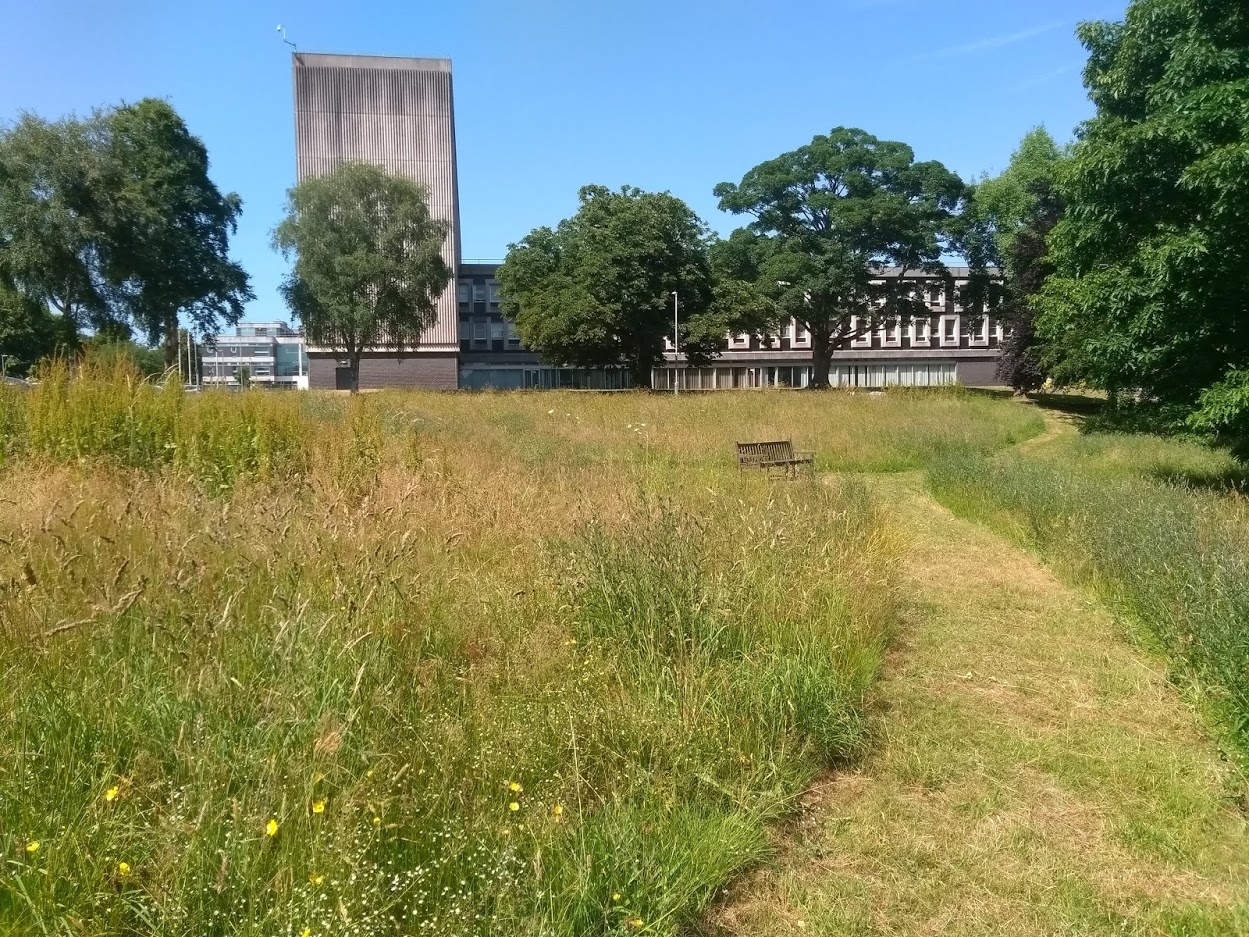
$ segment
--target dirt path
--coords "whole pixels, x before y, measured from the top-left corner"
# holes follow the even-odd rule
[[[777,866],[748,877],[708,924],[707,934],[946,935],[1249,934],[1249,827],[1231,802],[1231,786],[1213,747],[1153,661],[1131,647],[1102,608],[1054,579],[1034,558],[974,524],[957,519],[927,496],[917,475],[879,478],[875,483],[913,543],[904,572],[916,603],[880,689],[876,752],[856,773],[838,775],[816,789]]]

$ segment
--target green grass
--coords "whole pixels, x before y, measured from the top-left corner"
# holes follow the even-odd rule
[[[1172,660],[1175,675],[1216,723],[1223,739],[1242,766],[1249,767],[1249,568],[1244,505],[1233,495],[1218,494],[1241,470],[1226,454],[1185,441],[1111,434],[1063,435],[1029,452],[997,455],[955,454],[932,462],[928,474],[930,488],[943,503],[963,516],[980,520],[1036,549],[1066,575],[1093,587],[1138,628],[1138,636]]]
[[[1028,937],[1110,935],[1241,935],[1249,929],[1249,824],[1234,800],[1244,788],[1152,659],[1125,640],[1117,621],[1086,594],[1051,575],[1032,554],[974,522],[951,515],[926,494],[923,477],[916,473],[869,480],[908,539],[900,569],[907,609],[870,717],[873,746],[861,764],[823,776],[804,797],[805,810],[790,827],[782,857],[739,881],[698,933],[710,935],[1001,935]]]

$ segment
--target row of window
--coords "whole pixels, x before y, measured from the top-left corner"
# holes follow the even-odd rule
[[[519,350],[521,346],[520,338],[512,322],[504,319],[479,316],[461,320],[460,329],[460,338],[462,343],[467,342],[470,349],[485,350],[490,348],[493,342],[503,342],[507,350]]]
[[[627,370],[610,368],[600,369],[587,369],[544,367],[494,367],[488,368],[470,367],[460,369],[459,386],[463,389],[485,390],[530,389],[560,389],[616,390],[629,389],[632,385],[631,375]]]
[[[206,353],[205,357],[227,358],[232,357],[273,357],[273,346],[268,344],[239,344],[235,345],[225,344],[219,344]]]
[[[781,366],[681,368],[657,368],[652,371],[652,384],[657,390],[708,390],[777,387],[805,388],[810,385],[812,370],[810,366]],[[832,387],[876,389],[892,386],[947,386],[957,381],[957,366],[955,362],[898,361],[875,364],[835,364],[830,368],[829,382]]]
[[[993,339],[1000,343],[1009,332],[1001,322],[992,322],[988,316],[966,317],[955,314],[935,316],[936,328],[934,335],[933,318],[911,316],[905,324],[900,318],[873,329],[867,328],[860,329],[860,319],[856,315],[850,318],[848,347],[853,348],[871,348],[875,339],[882,348],[902,348],[904,333],[911,347],[932,347],[934,339],[938,347],[959,347],[965,334],[969,347],[989,347]],[[791,349],[808,349],[812,346],[810,332],[792,320],[783,327],[781,335],[772,337],[787,340]],[[729,335],[728,346],[729,350],[747,350],[751,348],[753,336],[749,334]],[[671,352],[673,346],[671,340],[665,340],[665,348]],[[967,329],[964,333],[964,319],[967,319]]]
[[[485,283],[473,283],[462,281],[458,283],[457,298],[459,304],[468,304],[469,302],[498,304],[501,300],[501,285],[496,281],[489,281]]]
[[[463,279],[457,286],[457,300],[461,304],[490,302],[497,305],[501,300],[501,285],[498,281],[472,282]],[[936,309],[944,308],[946,301],[946,293],[943,285],[930,285],[926,286],[921,284],[913,287],[907,294],[908,298],[921,302],[925,302]],[[996,299],[996,291],[992,291],[990,298],[991,305]],[[877,301],[883,306],[885,299]]]

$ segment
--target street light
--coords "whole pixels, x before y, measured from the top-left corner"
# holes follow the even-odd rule
[[[674,304],[674,330],[673,343],[674,351],[673,372],[674,378],[673,382],[674,396],[679,396],[679,382],[680,378],[679,363],[679,357],[680,353],[679,344],[679,300],[678,291],[674,290],[673,294]]]

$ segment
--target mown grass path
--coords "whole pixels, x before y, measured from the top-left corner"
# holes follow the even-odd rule
[[[744,880],[707,922],[707,934],[965,934],[970,935],[1249,934],[1249,825],[1234,801],[1239,792],[1195,717],[1167,682],[1160,663],[1133,647],[1118,625],[1090,598],[1063,585],[1034,558],[988,531],[953,516],[928,497],[918,474],[877,478],[873,483],[911,544],[904,574],[915,601],[878,692],[875,753],[856,770],[831,775],[809,794],[801,817],[785,838],[779,863]]]

